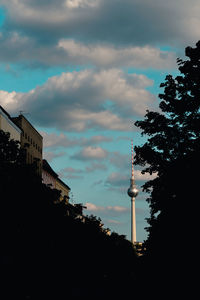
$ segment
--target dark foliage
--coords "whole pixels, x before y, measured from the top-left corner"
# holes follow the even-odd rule
[[[165,90],[159,97],[161,99],[160,106],[160,112],[147,111],[144,121],[137,121],[136,126],[142,129],[142,134],[147,135],[149,140],[141,147],[136,147],[136,156],[135,163],[144,167],[143,172],[147,172],[151,174],[157,173],[157,177],[153,180],[147,182],[143,187],[144,191],[149,193],[148,201],[150,206],[151,214],[148,220],[149,226],[147,229],[149,234],[145,245],[146,249],[146,254],[143,259],[145,262],[145,268],[151,289],[155,288],[155,284],[166,289],[184,284],[187,286],[197,259],[195,247],[199,235],[197,230],[198,224],[198,214],[199,184],[198,173],[200,165],[200,70],[200,42],[198,42],[195,48],[187,47],[185,53],[188,58],[186,61],[177,59],[180,75],[175,78],[169,74],[164,82],[159,86]]]
[[[63,202],[59,202],[59,192],[44,185],[34,171],[34,166],[24,165],[23,152],[15,141],[9,139],[9,135],[0,130],[0,170],[1,174],[0,189],[1,193],[0,206],[0,234],[1,240],[0,263],[2,286],[0,293],[3,299],[62,299],[83,298],[96,299],[100,296],[101,298],[125,295],[129,292],[130,281],[133,283],[136,266],[136,254],[131,244],[124,237],[112,232],[110,237],[101,225],[101,220],[94,216],[85,216],[85,222],[82,221],[82,205],[67,205]]]

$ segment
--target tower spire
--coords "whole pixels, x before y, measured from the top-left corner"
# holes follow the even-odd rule
[[[131,178],[134,179],[134,174],[133,161],[133,140],[131,140]]]

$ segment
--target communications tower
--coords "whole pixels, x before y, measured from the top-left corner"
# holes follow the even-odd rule
[[[138,189],[136,188],[134,176],[133,159],[133,141],[131,141],[131,173],[130,186],[127,192],[128,194],[131,199],[131,241],[134,245],[136,242],[136,221],[135,204],[135,199],[138,194]]]

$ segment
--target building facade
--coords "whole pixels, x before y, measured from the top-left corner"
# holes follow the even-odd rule
[[[37,172],[42,178],[43,183],[49,186],[50,188],[59,190],[61,193],[60,201],[64,200],[67,203],[69,203],[69,197],[70,187],[61,180],[58,175],[51,167],[47,161],[42,159],[43,153],[43,138],[40,134],[26,118],[21,114],[17,117],[12,118],[4,109],[1,105],[0,108],[0,129],[6,132],[10,132],[10,138],[19,141],[22,148],[26,150],[26,163],[31,165],[34,161],[37,166]]]
[[[48,162],[44,159],[43,158],[42,171],[42,179],[43,183],[47,185],[51,188],[54,189],[56,189],[61,192],[60,202],[61,201],[65,200],[65,203],[69,203],[69,197],[70,187],[63,182],[59,177],[57,173],[52,169]]]
[[[4,131],[5,132],[9,132],[10,134],[10,139],[13,139],[20,142],[21,140],[21,135],[22,131],[13,121],[10,115],[6,112],[2,106],[0,106],[0,129]]]
[[[58,176],[53,170],[45,159],[43,159],[42,168],[42,180],[44,184],[49,186],[50,188],[55,189],[56,187],[56,180]]]
[[[39,175],[43,174],[42,173],[42,166],[43,138],[40,134],[25,117],[22,114],[17,117],[11,119],[22,129],[21,140],[21,147],[25,149],[26,149],[26,163],[29,164],[33,163],[35,161],[37,165],[37,170]]]
[[[67,185],[58,177],[56,180],[56,189],[60,191],[61,191],[61,196],[60,200],[62,201],[63,200],[66,202],[64,203],[69,203],[69,193],[71,189],[70,189],[68,185]]]

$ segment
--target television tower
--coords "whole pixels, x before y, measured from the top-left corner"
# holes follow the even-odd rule
[[[133,159],[133,141],[131,141],[131,173],[130,186],[127,192],[129,196],[131,199],[131,241],[134,245],[136,242],[136,222],[135,205],[135,199],[138,194],[138,190],[136,187],[134,177]]]

